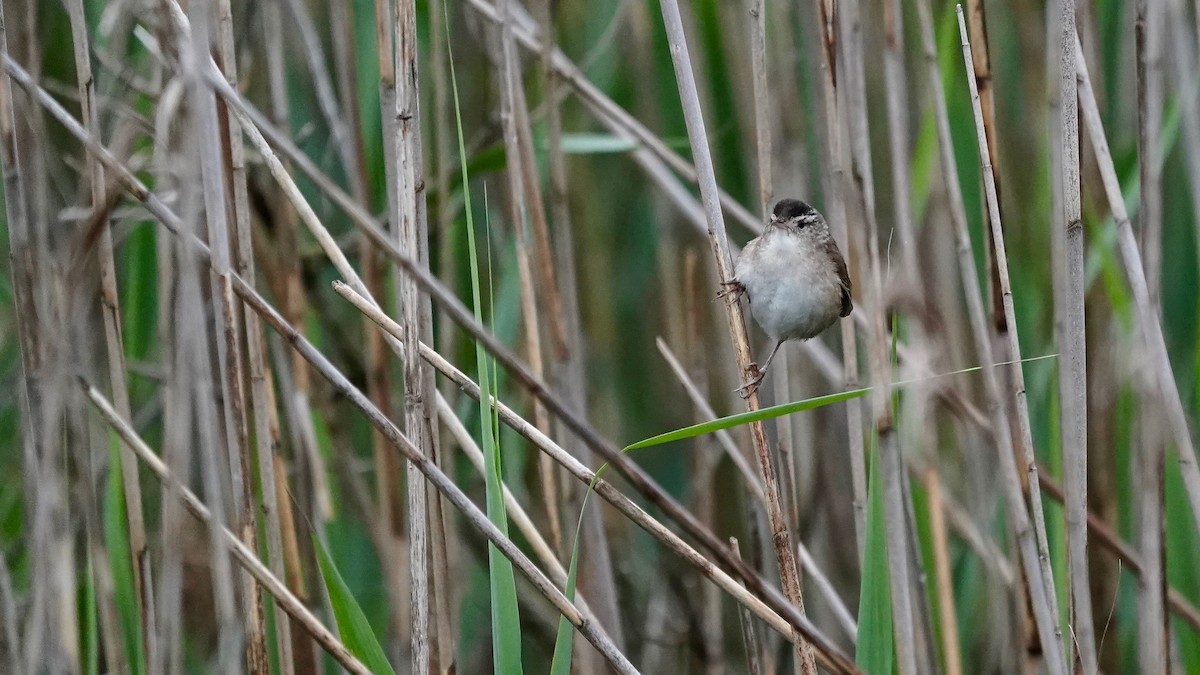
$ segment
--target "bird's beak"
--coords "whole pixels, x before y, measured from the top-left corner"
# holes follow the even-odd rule
[[[772,215],[769,221],[768,225],[778,225],[780,221],[779,220],[777,216],[773,215]]]

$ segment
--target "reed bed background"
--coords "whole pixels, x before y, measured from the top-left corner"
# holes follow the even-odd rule
[[[1194,446],[1200,361],[1200,7],[1190,1],[875,1],[227,0],[2,0],[0,4],[0,117],[7,272],[0,284],[0,577],[0,672],[107,673],[541,672],[762,673],[1200,672],[1200,477]],[[744,400],[733,392],[770,345],[739,304],[716,298],[741,245],[760,232],[772,203],[800,197],[825,213],[852,270],[856,311],[835,330],[781,352],[761,390]],[[665,431],[791,401],[793,411],[622,454],[621,448]]]

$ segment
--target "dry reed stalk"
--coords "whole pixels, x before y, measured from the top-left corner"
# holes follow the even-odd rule
[[[968,83],[971,93],[984,188],[988,211],[989,229],[992,239],[994,281],[998,284],[1004,326],[1009,327],[1001,332],[1007,339],[1005,358],[1012,363],[1011,376],[1015,391],[1015,408],[1021,433],[1018,443],[1029,482],[1036,485],[1038,477],[1032,441],[1032,434],[1016,326],[1016,320],[997,190],[991,152],[996,142],[988,136],[989,128],[981,102],[982,92],[977,84],[980,71],[973,61],[975,49],[970,47],[964,26],[960,25]],[[1091,599],[1088,581],[1086,538],[1086,494],[1086,453],[1081,457],[1074,457],[1072,461],[1083,462],[1073,468],[1082,484],[1069,482],[1071,499],[1082,500],[1068,507],[1083,509],[1075,518],[1068,518],[1068,529],[1072,538],[1070,570],[1076,616],[1073,625],[1074,644],[1077,648],[1086,672],[1094,672],[1096,659],[1094,629],[1092,621]],[[1039,490],[1031,488],[1028,492],[1036,530],[1038,523],[1045,523]],[[1082,494],[1071,494],[1079,489]]]
[[[243,569],[257,580],[275,599],[278,605],[310,633],[341,666],[353,673],[369,675],[369,671],[320,621],[257,556],[240,538],[221,523],[219,517],[186,486],[182,484],[168,466],[141,438],[128,422],[96,388],[85,382],[81,382],[84,391],[97,411],[138,457],[187,509],[193,516],[218,532],[217,542],[218,550],[228,551]]]
[[[544,379],[539,325],[538,300],[545,305],[553,356],[565,355],[567,347],[562,304],[552,260],[545,212],[534,155],[527,101],[524,93],[509,13],[514,5],[506,0],[499,0],[496,5],[499,15],[502,119],[507,111],[505,134],[512,199],[515,207],[514,225],[518,230],[518,266],[523,269],[522,298],[526,338],[529,342],[530,366],[536,378]],[[597,615],[610,630],[616,644],[624,647],[617,593],[608,539],[598,509],[585,513],[581,536],[580,585],[592,598]],[[549,419],[542,404],[535,401],[534,416],[540,429],[550,431]],[[586,671],[598,671],[602,664],[595,662],[583,666]],[[555,510],[557,505],[547,503],[547,512]],[[536,277],[539,292],[534,292],[533,283]],[[590,455],[582,460],[591,461]]]
[[[767,500],[762,486],[762,482],[728,430],[723,429],[715,432],[719,443],[744,480],[749,492],[766,513]],[[697,407],[700,416],[706,420],[716,419],[717,416],[713,408],[682,364],[664,340],[660,337],[656,339],[657,348],[686,392],[693,405]]]
[[[1134,300],[1140,331],[1153,356],[1154,369],[1160,394],[1166,406],[1166,418],[1178,450],[1180,467],[1195,524],[1200,528],[1200,470],[1196,466],[1195,452],[1187,417],[1171,367],[1160,320],[1151,295],[1136,239],[1123,197],[1085,61],[1081,58],[1077,58],[1081,107],[1089,138],[1096,155],[1109,207],[1117,226],[1118,246]]]
[[[780,602],[779,593],[764,585],[761,578],[747,570],[744,565],[739,565],[742,576],[766,602],[748,593],[745,588],[650,516],[606,481],[596,479],[595,473],[588,469],[529,422],[523,419],[502,402],[493,399],[493,405],[501,421],[528,440],[541,451],[548,453],[581,482],[590,485],[595,480],[594,491],[645,530],[694,566],[780,632],[789,632],[788,624],[812,640],[828,663],[841,673],[849,663],[795,608]],[[433,350],[422,344],[422,357],[472,398],[479,398],[479,386]],[[335,290],[389,332],[395,334],[403,331],[401,327],[344,284],[335,281]],[[857,672],[851,665],[850,672]],[[775,613],[780,606],[782,611]]]
[[[299,420],[311,419],[311,380],[306,364],[298,355],[288,354],[289,362],[276,368],[279,377],[290,377],[293,386],[284,387],[283,405],[289,412],[289,432],[296,455],[309,470],[308,477],[312,495],[308,516],[319,539],[324,540],[325,524],[333,515],[332,500],[324,471],[320,470],[319,453],[312,443],[312,435],[307,433]],[[273,210],[277,227],[276,242],[281,263],[282,291],[278,292],[283,311],[293,325],[302,325],[306,306],[296,214],[289,199],[276,199]],[[271,117],[284,129],[290,128],[290,111],[285,63],[283,31],[267,29],[264,35]],[[262,8],[265,27],[282,26],[281,2],[266,2]],[[299,564],[299,549],[288,546],[288,541],[296,536],[284,523],[284,561],[288,567]],[[285,519],[291,514],[291,503],[284,499],[281,514]],[[298,644],[294,652],[301,660],[311,651]],[[297,661],[299,672],[310,672],[311,658],[308,663]],[[307,599],[307,590],[302,585],[293,587],[302,598]],[[289,573],[288,579],[302,584],[302,576]],[[387,556],[380,554],[381,560],[388,560]],[[281,480],[286,487],[285,475]]]
[[[753,616],[748,608],[742,607],[739,612],[740,623],[747,660],[747,675],[759,675],[762,671],[760,661],[761,646],[758,638]],[[740,551],[738,540],[734,537],[729,537],[729,545],[734,555],[740,558]]]
[[[47,430],[45,422],[43,370],[46,359],[45,348],[38,336],[37,318],[41,313],[37,289],[42,258],[38,225],[41,211],[34,178],[25,174],[27,168],[35,174],[42,168],[28,158],[22,163],[22,155],[38,153],[36,147],[31,148],[18,127],[10,78],[5,72],[0,78],[0,148],[3,152],[3,170],[6,217],[17,333],[21,359],[19,401],[25,495],[29,511],[28,522],[32,523],[30,547],[35,555],[48,555],[46,513],[49,500],[62,490],[55,478],[44,471],[43,457],[49,460]],[[65,652],[60,642],[47,637],[52,589],[48,588],[47,577],[55,565],[38,565],[31,574],[29,595],[31,606],[25,617],[25,663],[15,672],[32,671],[39,663],[67,667],[62,658]],[[4,9],[0,5],[0,56],[10,60]],[[36,56],[35,48],[30,44],[31,56]]]
[[[159,540],[163,545],[158,580],[155,590],[156,625],[146,629],[153,634],[147,644],[147,666],[165,673],[180,646],[182,547],[167,545],[169,535],[183,527],[187,516],[178,500],[170,499],[166,489],[160,486],[162,517]],[[163,353],[164,385],[161,390],[163,439],[171,439],[184,413],[175,394],[174,360],[167,355],[175,354],[174,305],[179,287],[174,241],[164,233],[155,232],[155,245],[157,311],[156,322],[156,341]],[[178,182],[169,158],[170,125],[182,93],[182,83],[176,79],[164,89],[155,112],[153,160],[155,185],[163,190],[172,190]],[[178,458],[182,450],[164,440],[164,459],[169,465],[178,467],[183,478],[190,476],[190,464]]]
[[[1158,9],[1159,3],[1136,2],[1135,38],[1136,50],[1137,102],[1141,250],[1148,289],[1149,311],[1157,315],[1161,312],[1162,222],[1162,154],[1159,148],[1163,102],[1161,62],[1162,52],[1162,14]],[[1165,608],[1167,578],[1165,528],[1165,438],[1148,416],[1143,423],[1143,440],[1135,461],[1140,551],[1145,560],[1154,561],[1143,578],[1138,599],[1138,665],[1143,672],[1171,671],[1171,632]],[[1141,374],[1135,384],[1141,392],[1142,406],[1151,407],[1156,399],[1152,379]]]
[[[834,234],[849,247],[851,243],[846,217],[844,140],[839,119],[837,84],[839,61],[837,57],[837,35],[835,27],[835,10],[832,0],[814,0],[821,39],[821,72],[826,132],[825,139],[831,191],[826,208]],[[866,528],[867,481],[865,435],[861,402],[856,400],[846,403],[852,491],[852,502],[858,558],[862,561],[865,554]],[[840,321],[843,361],[842,385],[848,390],[859,387],[857,340],[853,322]]]
[[[1162,70],[1162,15],[1158,10],[1159,4],[1139,0],[1135,6],[1135,35],[1138,112],[1139,184],[1141,200],[1139,210],[1139,241],[1150,298],[1157,312],[1161,309],[1162,226],[1162,154],[1158,144],[1162,131],[1161,117],[1163,109]]]
[[[1087,396],[1084,246],[1080,181],[1074,0],[1063,0],[1060,12],[1059,49],[1059,99],[1061,122],[1059,143],[1062,149],[1063,224],[1065,228],[1063,255],[1066,272],[1062,306],[1056,306],[1056,319],[1062,326],[1059,366],[1059,377],[1063,380],[1062,421],[1062,456],[1066,494],[1065,512],[1073,637],[1067,649],[1068,664],[1075,668],[1074,652],[1078,649],[1079,664],[1085,675],[1092,675],[1098,671],[1088,572],[1086,530],[1087,492]],[[1022,419],[1022,433],[1028,426],[1027,411]],[[1036,471],[1035,464],[1029,463],[1029,471]],[[1031,452],[1026,448],[1027,463]],[[1006,309],[1012,298],[1006,298]]]
[[[296,553],[295,547],[286,546],[288,539],[294,540],[296,534],[292,530],[290,500],[278,498],[286,494],[287,473],[277,471],[283,460],[277,451],[279,434],[278,417],[273,384],[269,377],[258,378],[269,372],[262,361],[266,352],[265,338],[258,316],[246,308],[245,313],[247,344],[251,367],[253,405],[255,411],[256,433],[259,437],[259,468],[264,507],[267,511],[267,548],[271,570],[278,577],[291,580],[298,597],[306,601],[307,595],[298,575],[287,575],[293,566],[298,569],[298,559],[288,563]],[[283,275],[283,292],[279,294],[284,312],[295,324],[300,322],[298,297],[302,292],[295,234],[295,220],[285,200],[277,212],[277,236],[286,270]],[[278,123],[287,124],[289,117],[283,58],[283,32],[267,28],[264,32],[269,92],[273,116]],[[292,629],[287,616],[277,615],[277,643],[281,668],[286,672],[307,672],[297,668],[296,650],[292,643]],[[255,278],[252,233],[239,227],[239,274],[247,278]],[[264,26],[281,26],[280,3],[270,2],[263,7]],[[240,127],[232,117],[227,117],[230,124],[230,141],[232,146],[241,148]],[[299,391],[307,391],[307,381],[302,366],[293,362]],[[265,457],[262,447],[263,424],[270,443]]]
[[[110,218],[103,218],[96,253],[100,271],[100,297],[106,345],[109,385],[118,410],[127,418],[130,414],[130,407],[120,315],[113,250],[113,239]],[[139,615],[143,617],[143,625],[153,625],[153,607],[144,601],[152,584],[140,485],[137,479],[136,460],[129,449],[121,447],[121,469],[127,519],[130,550]],[[100,137],[99,114],[96,101],[96,88],[92,73],[86,24],[82,0],[72,0],[66,4],[71,27],[82,119],[86,128],[96,137]],[[107,203],[107,187],[103,167],[89,154],[87,164],[93,218]]]
[[[220,412],[215,403],[217,396],[212,379],[216,373],[210,353],[210,336],[203,296],[203,279],[217,276],[198,266],[187,250],[186,236],[199,237],[201,217],[199,187],[202,167],[193,167],[191,175],[183,173],[185,217],[176,222],[183,237],[174,241],[178,294],[173,306],[174,347],[170,401],[175,408],[170,435],[165,437],[169,448],[167,465],[184,470],[181,480],[188,480],[188,470],[196,461],[205,498],[214,517],[207,521],[209,572],[213,587],[219,666],[225,672],[239,671],[245,666],[241,640],[244,627],[236,609],[234,584],[241,586],[241,575],[235,575],[220,543],[231,506],[225,502],[232,489],[229,467],[220,465],[227,438],[222,435]],[[176,529],[162,530],[163,550],[184,549],[187,545],[181,517],[175,520]],[[182,635],[176,633],[167,644],[170,666],[178,670],[183,658]],[[172,501],[176,490],[174,484],[163,484],[163,501]],[[193,136],[183,136],[183,142],[198,140]],[[176,579],[178,592],[182,591],[182,579]],[[211,448],[209,452],[193,452],[196,448]],[[166,616],[164,608],[158,615]]]
[[[556,95],[558,88],[557,75],[552,66],[554,25],[552,0],[540,0],[537,4],[539,27],[545,37],[540,54],[539,71],[546,110],[545,118],[549,185],[550,217],[555,226],[554,255],[558,267],[556,275],[560,300],[561,323],[564,333],[564,352],[557,354],[552,364],[551,380],[570,400],[575,410],[586,410],[583,364],[584,340],[579,310],[573,234],[568,203],[568,186],[565,157],[562,148],[562,124],[560,102]],[[566,553],[559,507],[562,502],[560,472],[543,456],[538,460],[546,503],[554,505],[548,512],[551,540],[556,551]],[[568,446],[583,447],[576,443],[567,441]]]
[[[988,418],[994,431],[1010,525],[1016,535],[1023,569],[1027,581],[1038,631],[1053,675],[1062,675],[1065,662],[1059,655],[1061,648],[1061,633],[1058,627],[1052,579],[1049,574],[1049,555],[1032,529],[1022,486],[1023,477],[1016,465],[1016,448],[1003,407],[977,270],[972,253],[961,189],[958,183],[944,90],[939,72],[932,20],[928,2],[918,2],[922,38],[932,95],[940,151],[941,171],[950,203],[950,212],[959,258],[959,268],[977,355],[982,365]]]
[[[270,376],[265,364],[265,347],[261,325],[254,313],[244,306],[242,317],[245,335],[256,446],[256,456],[262,491],[262,507],[266,520],[265,529],[268,555],[271,571],[279,578],[283,577],[282,538],[278,516],[278,499],[275,490],[273,448],[270,421],[273,414],[267,407],[270,403],[266,383]],[[218,109],[221,124],[227,131],[222,144],[227,173],[232,189],[232,214],[234,218],[235,257],[237,272],[245,278],[256,278],[244,151],[239,124],[231,118],[225,105],[219,104]],[[237,77],[232,10],[229,0],[218,0],[217,9],[220,65],[227,82],[233,87],[237,87]],[[253,605],[248,608],[254,620],[254,629],[251,636],[251,671],[266,668],[266,626],[261,595],[252,591]],[[278,657],[285,673],[294,669],[288,617],[280,615],[276,623],[275,636]],[[253,480],[247,456],[245,463],[250,506],[254,511]],[[243,530],[243,539],[256,551],[256,532],[252,529]]]
[[[675,0],[662,0],[660,4],[686,124],[696,166],[702,201],[705,209],[709,237],[720,281],[725,282],[733,278],[732,261],[729,252],[723,215],[720,208],[719,195],[694,76],[678,4]],[[749,425],[767,499],[772,541],[774,545],[781,581],[786,597],[803,614],[804,604],[790,534],[780,495],[777,477],[761,421]],[[728,301],[725,305],[729,330],[742,380],[749,381],[756,375],[741,304]],[[798,669],[806,675],[816,674],[815,656],[810,642],[794,634]],[[747,394],[746,405],[748,410],[756,410],[759,406],[757,394],[752,388]]]
[[[227,560],[220,552],[219,542],[224,521],[220,503],[226,484],[232,492],[232,517],[235,528],[244,543],[252,549],[256,546],[256,530],[250,469],[248,429],[243,388],[245,380],[236,307],[232,285],[232,248],[227,217],[226,174],[215,97],[203,80],[210,63],[212,7],[206,4],[192,4],[189,8],[192,32],[175,34],[186,84],[192,148],[198,155],[203,200],[203,222],[199,212],[191,213],[197,226],[204,222],[212,253],[211,295],[214,308],[212,316],[216,350],[216,371],[211,370],[206,341],[197,343],[209,334],[188,323],[205,314],[199,303],[200,286],[191,284],[209,276],[191,260],[181,259],[183,285],[176,326],[188,334],[180,339],[180,348],[203,351],[184,360],[178,374],[197,377],[195,389],[187,394],[196,398],[195,413],[202,439],[209,429],[225,432],[223,440],[214,446],[218,451],[202,453],[202,475],[207,496],[218,517],[209,526],[212,547],[214,584],[223,585],[237,578],[248,642],[244,653],[245,665],[251,672],[267,668],[259,590],[253,576],[231,575]],[[236,625],[227,614],[226,599],[220,599],[218,617],[222,630],[220,649],[222,668],[231,669],[237,650],[229,629]],[[206,380],[212,372],[219,373],[220,413],[214,413]],[[228,471],[228,478],[218,476],[217,471]],[[228,465],[219,468],[217,456]]]
[[[414,2],[402,1],[396,4],[394,18],[394,108],[383,113],[395,119],[383,143],[396,145],[390,157],[395,163],[390,178],[397,183],[388,192],[392,232],[400,249],[422,265],[422,233],[418,221],[418,201],[424,199],[419,138],[419,102],[417,86],[417,28]],[[430,621],[431,569],[429,533],[431,518],[424,477],[410,467],[407,476],[408,500],[411,644],[412,672],[421,675],[430,671],[432,655]],[[418,345],[422,334],[420,293],[412,279],[392,268],[400,316],[409,329],[399,341],[403,346],[404,414],[406,436],[430,462],[435,458],[432,427],[430,421],[432,402],[419,355]]]
[[[959,675],[963,672],[957,623],[957,614],[953,589],[953,583],[946,531],[945,517],[943,512],[944,504],[941,491],[941,482],[936,469],[932,465],[921,474],[929,505],[930,528],[932,532],[933,552],[933,571],[938,589],[938,607],[941,620],[940,625],[942,641],[942,662],[946,675]]]
[[[1076,36],[1076,65],[1081,113],[1097,160],[1110,210],[1117,226],[1119,247],[1134,299],[1141,338],[1151,353],[1158,396],[1166,406],[1167,422],[1179,446],[1180,460],[1194,516],[1198,514],[1196,494],[1188,483],[1187,458],[1194,458],[1186,420],[1174,385],[1158,315],[1149,289],[1100,116],[1086,63]],[[1166,594],[1162,534],[1162,479],[1163,447],[1157,443],[1145,447],[1136,460],[1148,489],[1140,490],[1139,508],[1141,537],[1139,547],[1152,563],[1143,567],[1138,605],[1139,627],[1139,666],[1153,670],[1165,668],[1168,653],[1163,602]],[[1144,103],[1143,80],[1139,76],[1139,114]],[[1139,153],[1156,153],[1142,144],[1147,139],[1139,137]],[[1138,34],[1139,64],[1143,59],[1144,43]],[[1142,182],[1143,201],[1150,186]],[[1141,163],[1150,161],[1147,154],[1141,154]],[[1139,136],[1147,131],[1140,123]],[[1154,395],[1146,397],[1148,402],[1154,399]]]
[[[890,166],[892,177],[892,194],[896,230],[899,234],[901,260],[906,283],[914,285],[917,296],[921,295],[921,278],[917,261],[918,242],[913,221],[911,198],[912,185],[908,109],[908,85],[905,70],[904,52],[905,48],[903,12],[900,0],[884,0],[883,7],[885,47],[884,62]]]
[[[772,171],[773,153],[771,112],[768,106],[772,99],[767,85],[768,73],[766,59],[766,11],[764,0],[753,0],[748,12],[750,16],[750,44],[755,125],[755,138],[760,218],[765,222],[770,213],[770,201],[774,191]],[[786,522],[790,530],[799,531],[799,498],[797,485],[796,450],[792,426],[787,420],[776,425],[781,490],[785,503]],[[774,397],[778,403],[792,400],[789,350],[784,349],[776,357],[777,373],[783,374],[773,380]]]
[[[865,285],[866,302],[858,314],[868,327],[868,361],[874,388],[870,396],[879,442],[879,456],[885,509],[887,551],[897,666],[901,675],[925,672],[931,668],[927,658],[929,637],[924,628],[929,625],[924,597],[915,581],[921,573],[913,564],[916,549],[915,532],[907,516],[911,504],[905,495],[906,477],[889,393],[891,377],[884,314],[884,298],[867,115],[862,28],[858,1],[852,0],[840,5],[836,16],[841,84],[836,91],[847,142],[839,146],[846,155],[841,166],[850,168],[843,194],[851,208],[847,208],[846,216],[866,225],[858,236],[849,237],[860,266],[866,262],[869,282]]]
[[[999,166],[999,157],[997,145],[992,82],[992,72],[988,44],[985,7],[982,0],[967,0],[968,30],[973,66],[969,74],[978,89],[984,127],[986,131],[988,150],[994,167]],[[992,305],[992,318],[997,340],[1008,330],[1015,330],[1015,326],[1006,323],[1002,299],[1002,291],[992,248],[985,248],[985,258]],[[994,239],[994,224],[989,218],[987,224],[989,241]],[[1000,192],[999,169],[994,172],[998,204]]]
[[[379,503],[377,527],[382,531],[378,537],[380,561],[389,579],[387,586],[393,638],[397,643],[409,643],[411,591],[406,582],[409,564],[406,558],[407,543],[402,520],[405,506],[399,486],[402,480],[400,463],[382,434],[372,431],[372,454],[375,472],[376,499]],[[386,220],[397,224],[397,143],[386,139],[396,139],[398,124],[395,112],[396,94],[394,48],[394,10],[391,2],[381,1],[375,3],[376,48],[380,75],[380,110],[383,144],[383,163],[388,213]],[[384,410],[392,410],[391,392],[392,388],[383,353],[383,336],[371,329],[364,318],[364,329],[367,335],[369,367],[368,394]],[[384,291],[384,267],[370,237],[362,236],[359,246],[364,258],[363,267],[368,286],[382,295]]]
[[[389,624],[393,645],[407,643],[408,605],[407,563],[401,559],[405,550],[404,533],[397,514],[404,510],[397,488],[401,480],[399,466],[383,435],[371,431],[372,456],[376,475],[375,490],[380,507],[372,511],[373,516],[368,524],[374,534],[372,538],[385,574],[385,587],[388,594]],[[329,18],[337,98],[336,105],[322,103],[322,112],[340,108],[348,118],[348,133],[352,140],[352,147],[338,149],[343,163],[352,163],[352,169],[346,172],[350,192],[359,203],[369,204],[367,168],[362,130],[362,118],[356,89],[357,65],[354,50],[353,3],[330,3]],[[392,410],[392,387],[383,338],[364,318],[367,395],[383,410]],[[380,298],[385,294],[385,269],[369,238],[362,235],[359,240],[359,255],[365,285]],[[313,33],[312,20],[303,4],[293,3],[293,15],[307,33]],[[310,69],[314,80],[327,81],[330,76],[324,69],[324,59],[310,56]],[[379,59],[390,59],[390,45],[377,45]],[[437,632],[448,635],[449,629]],[[306,44],[315,40],[305,37]]]

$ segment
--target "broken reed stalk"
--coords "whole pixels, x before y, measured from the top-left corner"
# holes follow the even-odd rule
[[[741,607],[739,613],[739,617],[747,659],[747,675],[758,675],[762,672],[761,663],[761,646],[752,614],[747,608]],[[729,537],[729,544],[734,555],[740,558],[740,548],[737,538]]]
[[[983,375],[988,419],[992,426],[1010,524],[1015,534],[1037,628],[1052,675],[1065,675],[1065,661],[1061,656],[1061,632],[1059,628],[1052,579],[1049,574],[1049,554],[1034,533],[1016,460],[1016,450],[1002,401],[976,264],[972,251],[961,187],[958,181],[944,88],[941,79],[929,1],[917,2],[917,6],[937,131],[942,176],[950,204],[950,212],[959,260],[959,266],[972,334]]]
[[[322,646],[339,664],[350,672],[365,675],[370,675],[371,671],[355,657],[321,621],[287,587],[237,535],[222,525],[205,504],[186,486],[181,484],[161,458],[147,445],[130,424],[96,388],[85,382],[81,382],[83,389],[95,408],[138,458],[149,467],[154,475],[175,494],[193,516],[210,527],[218,528],[220,549],[229,551],[235,561],[275,598],[276,603]]]
[[[733,280],[733,269],[708,141],[679,8],[676,0],[661,0],[660,5],[690,142],[694,157],[702,201],[705,209],[709,237],[720,282]],[[778,481],[762,422],[749,425],[768,503],[768,515],[782,586],[789,601],[802,613],[804,605],[797,567],[780,495]],[[727,320],[741,378],[748,382],[756,373],[741,305],[737,301],[725,303]],[[815,654],[810,643],[796,635],[796,655],[800,670],[807,675],[816,675]],[[757,392],[752,388],[747,394],[747,410],[756,410],[759,406]]]

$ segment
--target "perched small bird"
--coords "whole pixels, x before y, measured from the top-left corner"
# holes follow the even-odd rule
[[[734,280],[728,282],[721,296],[745,294],[749,300],[752,314],[757,322],[776,344],[756,377],[738,390],[748,392],[761,382],[774,356],[785,341],[794,339],[805,340],[815,336],[852,311],[851,284],[846,264],[823,216],[806,203],[793,199],[785,199],[778,202],[763,234],[746,245],[736,263]]]

